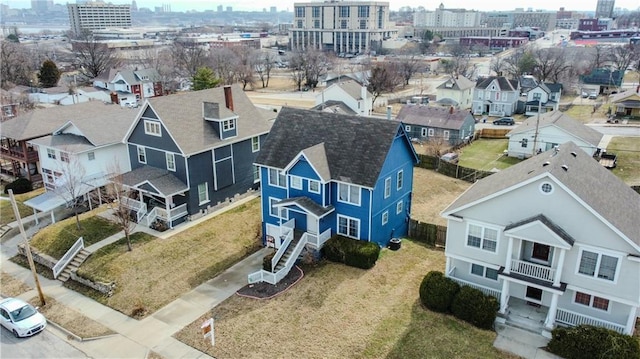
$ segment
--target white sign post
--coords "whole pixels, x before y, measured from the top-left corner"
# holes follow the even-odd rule
[[[209,335],[211,338],[211,346],[215,346],[214,322],[214,321],[213,317],[212,319],[211,317],[210,319],[206,320],[201,326],[203,333],[204,339],[206,339]]]

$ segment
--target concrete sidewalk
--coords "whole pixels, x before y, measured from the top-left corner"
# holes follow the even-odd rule
[[[204,283],[142,320],[138,321],[63,286],[61,281],[47,279],[39,275],[40,282],[44,293],[57,301],[102,324],[117,333],[113,336],[95,340],[80,342],[64,338],[69,343],[93,358],[145,358],[151,350],[166,358],[209,358],[209,356],[173,338],[172,335],[207,312],[246,285],[247,275],[262,268],[262,258],[270,250],[264,248],[234,265],[216,277]],[[18,235],[2,243],[1,259],[3,271],[32,287],[36,287],[30,271],[7,260],[17,253],[16,247],[23,239]],[[256,196],[250,196],[195,221],[184,224],[176,229],[161,233],[152,230],[154,235],[165,238],[199,224],[219,214],[250,201]],[[95,250],[122,237],[122,232],[101,241],[98,245],[87,247]],[[37,295],[35,289],[19,296],[24,299],[29,299]],[[38,228],[32,227],[27,230],[28,236],[32,236]],[[145,228],[137,228],[146,232]]]

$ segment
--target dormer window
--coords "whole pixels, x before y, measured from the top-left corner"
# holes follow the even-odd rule
[[[154,121],[152,121],[144,120],[144,124],[145,134],[150,135],[161,137],[161,127],[159,123]]]
[[[222,122],[222,127],[223,131],[227,131],[234,130],[236,127],[236,119],[230,119]]]

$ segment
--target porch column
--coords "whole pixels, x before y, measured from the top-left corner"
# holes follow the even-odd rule
[[[55,223],[55,219],[54,210],[51,210],[51,215],[50,213],[52,224]]]
[[[171,229],[173,229],[171,217],[169,201],[168,199],[165,199],[165,209],[167,214],[169,227]]]
[[[632,335],[636,321],[637,311],[638,313],[638,307],[631,306],[627,322],[625,327],[625,331],[624,334],[631,335]]]
[[[499,312],[502,314],[506,314],[507,306],[508,308],[509,291],[510,283],[507,279],[503,279],[503,283],[501,292],[500,303],[500,307]]]
[[[39,223],[39,221],[36,209],[34,207],[33,212],[35,219],[35,224],[38,225]]]
[[[510,268],[512,260],[513,242],[513,237],[509,236],[508,240],[507,255],[504,272],[505,274],[509,274],[510,272]]]
[[[555,286],[559,286],[560,284],[561,275],[565,257],[566,250],[565,249],[561,249],[559,254],[558,263],[556,267],[556,272],[555,272],[553,285]]]
[[[546,320],[545,321],[545,327],[548,329],[552,329],[555,325],[555,320],[557,309],[559,294],[555,293],[553,293],[551,301]]]
[[[448,277],[450,272],[451,259],[447,255],[446,259],[445,272],[445,276]]]

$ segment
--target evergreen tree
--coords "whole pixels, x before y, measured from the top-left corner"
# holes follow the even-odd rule
[[[196,72],[192,79],[193,84],[192,89],[196,91],[206,89],[213,88],[219,85],[221,81],[215,77],[213,70],[207,67],[199,67]]]
[[[45,60],[42,65],[39,73],[38,74],[38,78],[40,82],[41,86],[47,88],[56,86],[61,76],[61,73],[56,64],[51,60]]]

